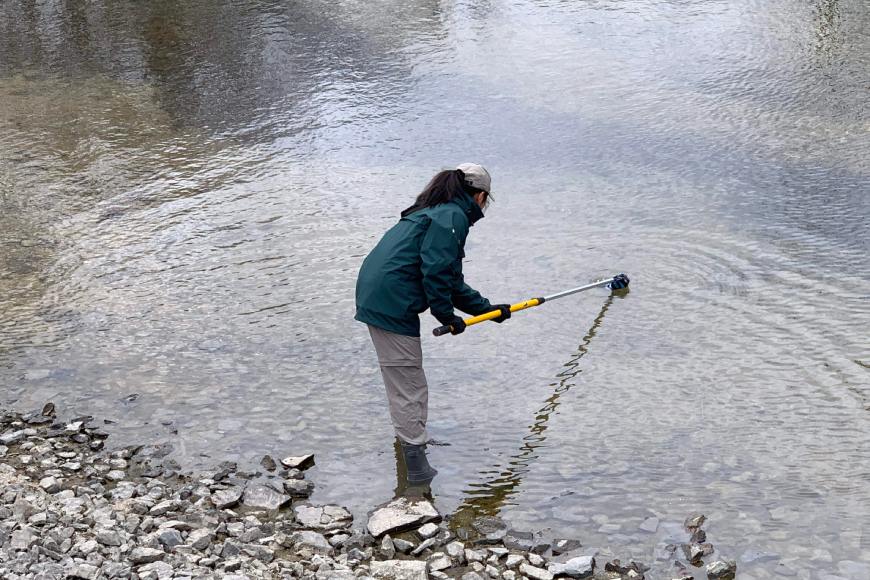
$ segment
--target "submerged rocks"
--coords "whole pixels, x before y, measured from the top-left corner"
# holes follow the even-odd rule
[[[736,562],[732,561],[716,561],[706,566],[705,571],[709,580],[733,580],[736,575]]]
[[[368,520],[367,527],[370,534],[376,538],[388,533],[394,533],[429,522],[439,520],[441,516],[431,503],[426,500],[412,501],[405,497],[401,497],[374,511]]]

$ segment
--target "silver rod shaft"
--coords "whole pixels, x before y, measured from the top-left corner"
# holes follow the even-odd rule
[[[609,278],[568,290],[544,297],[545,302],[594,288],[605,286],[614,280],[613,278]]]

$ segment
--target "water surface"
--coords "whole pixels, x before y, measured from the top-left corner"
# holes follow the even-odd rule
[[[117,443],[171,440],[177,461],[192,469],[230,457],[254,466],[263,454],[317,453],[315,501],[345,503],[362,520],[371,507],[390,498],[395,486],[391,431],[375,359],[365,328],[352,320],[354,279],[361,260],[435,171],[465,161],[483,162],[491,171],[496,202],[468,238],[466,279],[497,303],[551,293],[624,270],[634,281],[625,297],[594,290],[520,314],[504,325],[482,325],[457,338],[423,337],[431,389],[430,434],[441,443],[430,454],[440,473],[432,488],[439,509],[463,517],[497,512],[518,528],[571,537],[616,556],[652,561],[688,512],[707,513],[710,538],[724,556],[738,559],[750,549],[777,554],[772,560],[740,563],[741,578],[767,578],[791,568],[799,578],[870,577],[870,456],[870,120],[870,17],[863,0],[646,0],[455,2],[205,2],[8,2],[0,10],[0,401],[26,410],[50,399],[69,412],[110,418]],[[636,529],[651,514],[663,520],[655,535]]]

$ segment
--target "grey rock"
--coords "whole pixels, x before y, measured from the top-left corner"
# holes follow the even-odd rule
[[[465,552],[465,557],[468,562],[484,562],[486,555],[486,553],[478,550],[466,549]]]
[[[526,563],[521,563],[519,569],[520,573],[534,580],[552,580],[554,576],[551,572],[545,569],[536,567]]]
[[[582,556],[573,558],[564,563],[551,563],[548,570],[555,576],[568,576],[574,578],[587,578],[593,576],[595,565],[595,561],[594,557],[588,556]]]
[[[415,544],[409,541],[399,538],[394,538],[393,543],[394,547],[400,552],[405,553],[409,553],[415,548]]]
[[[277,510],[292,501],[290,497],[271,488],[265,485],[251,485],[246,488],[243,495],[242,504],[247,507],[271,510]]]
[[[283,482],[284,491],[290,496],[294,498],[303,497],[309,497],[313,491],[314,487],[314,483],[301,479],[288,479]]]
[[[373,578],[380,580],[427,580],[427,564],[423,561],[391,560],[384,561],[373,561],[371,564],[371,574]]]
[[[484,577],[479,574],[475,572],[469,572],[461,576],[461,580],[485,580]]]
[[[80,563],[74,567],[67,577],[85,580],[95,580],[99,572],[99,568],[90,564]]]
[[[201,551],[205,551],[210,546],[214,539],[214,535],[210,530],[204,529],[198,529],[190,532],[186,542],[195,549]]]
[[[20,441],[24,439],[27,435],[27,429],[23,429],[21,430],[14,431],[3,433],[5,434],[0,435],[0,444],[7,446]]]
[[[119,532],[112,530],[99,530],[96,535],[95,538],[97,542],[105,546],[120,546],[122,543],[122,538]]]
[[[216,491],[212,493],[211,498],[212,503],[219,509],[226,509],[236,506],[241,500],[243,493],[243,488],[233,486],[226,489]]]
[[[716,561],[707,565],[705,569],[708,579],[713,580],[730,580],[735,577],[737,567],[735,561]]]
[[[293,534],[290,538],[290,542],[297,548],[303,547],[311,550],[316,553],[327,554],[331,554],[335,551],[326,538],[322,534],[312,531],[301,531]]]
[[[396,549],[390,536],[386,534],[382,539],[379,549],[380,553],[384,558],[389,560],[394,558],[396,553]]]
[[[133,549],[130,555],[130,561],[134,564],[145,564],[157,561],[158,560],[162,560],[165,555],[164,551],[156,549],[144,547],[138,547]]]
[[[374,512],[370,517],[367,524],[368,531],[376,538],[388,533],[393,533],[414,527],[427,522],[439,520],[440,515],[432,504],[427,500],[412,501],[405,497],[400,497]]]
[[[167,528],[160,531],[158,535],[158,542],[168,550],[170,550],[184,542],[180,532],[173,528]]]
[[[534,543],[534,535],[530,532],[526,532],[513,530],[509,530],[502,540],[504,546],[512,550],[523,551],[530,551]]]
[[[61,489],[60,482],[56,478],[51,476],[43,477],[39,482],[39,486],[48,493],[51,494],[57,493]]]
[[[36,536],[31,528],[26,526],[12,532],[10,546],[11,550],[20,551],[28,550],[30,547],[36,540]]]

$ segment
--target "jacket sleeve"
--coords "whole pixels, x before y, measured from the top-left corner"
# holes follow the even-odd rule
[[[465,283],[461,273],[459,278],[460,284],[453,294],[452,299],[453,304],[462,311],[474,316],[488,312],[492,310],[491,303],[478,292]]]
[[[421,245],[421,268],[423,276],[423,286],[432,315],[441,322],[445,323],[454,316],[453,295],[457,280],[457,276],[461,276],[461,272],[457,272],[455,266],[459,259],[461,245],[467,232],[467,225],[464,229],[461,224],[455,224],[453,216],[449,213],[433,214]]]

